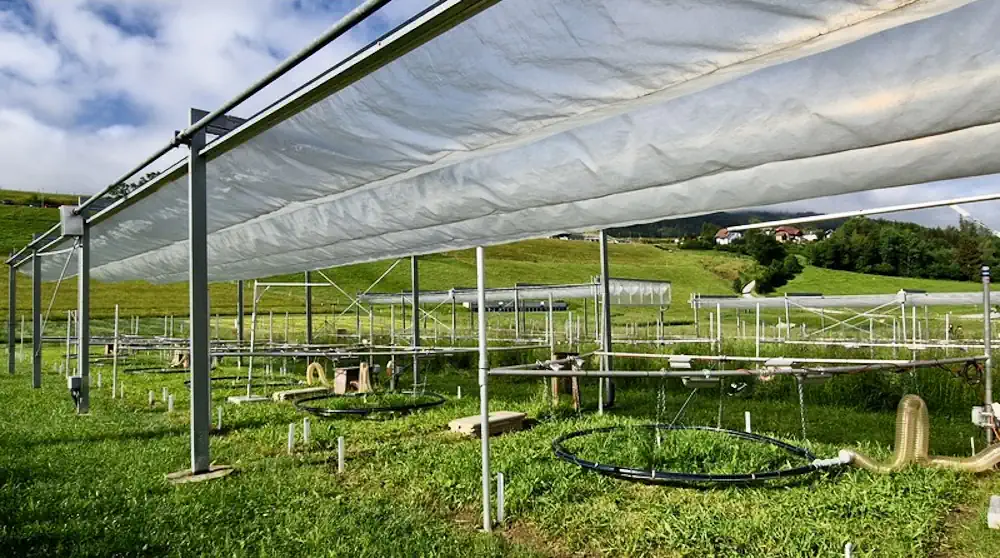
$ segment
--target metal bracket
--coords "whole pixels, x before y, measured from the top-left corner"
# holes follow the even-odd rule
[[[245,123],[247,119],[237,117],[229,115],[221,115],[210,122],[205,128],[206,134],[222,137],[226,135]],[[209,115],[209,112],[200,109],[192,108],[192,115],[195,121],[199,121]]]
[[[85,220],[83,216],[75,213],[77,206],[64,205],[59,207],[60,212],[61,236],[76,237],[82,236],[84,232]]]

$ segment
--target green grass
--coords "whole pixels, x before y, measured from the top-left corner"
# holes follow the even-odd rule
[[[902,289],[925,290],[931,292],[952,292],[975,291],[983,288],[976,282],[882,276],[821,268],[813,266],[806,266],[803,272],[779,290],[783,292],[807,292],[829,294],[884,294],[896,292]]]
[[[549,445],[555,437],[573,430],[614,425],[625,426],[672,418],[689,392],[667,386],[662,408],[656,406],[657,381],[622,382],[616,410],[602,417],[589,412],[578,416],[564,406],[549,409],[537,380],[492,379],[491,409],[525,409],[534,423],[532,429],[492,439],[493,470],[507,475],[507,521],[494,536],[478,533],[479,443],[447,432],[447,421],[477,412],[474,371],[429,369],[429,388],[449,396],[445,405],[393,420],[313,420],[312,446],[286,454],[287,425],[306,417],[289,404],[225,407],[224,429],[212,435],[213,459],[239,468],[236,476],[203,484],[171,488],[162,476],[188,464],[187,398],[182,375],[124,375],[125,401],[109,398],[109,369],[100,367],[105,387],[94,390],[91,416],[75,417],[60,375],[46,373],[43,390],[31,390],[23,367],[15,377],[0,377],[0,524],[0,544],[10,556],[198,555],[397,556],[837,556],[848,540],[858,546],[857,556],[930,556],[960,548],[953,556],[997,556],[1000,536],[979,526],[986,497],[1000,488],[996,475],[978,477],[914,467],[895,475],[876,475],[857,470],[807,477],[802,484],[701,490],[632,484],[591,473],[555,459]],[[742,428],[744,410],[752,411],[755,430],[803,444],[821,457],[832,456],[840,447],[855,447],[880,459],[888,456],[893,435],[894,412],[871,412],[809,402],[809,441],[800,440],[798,410],[792,399],[726,397],[722,417],[723,427]],[[695,470],[733,471],[765,467],[784,458],[709,435],[673,439],[655,462]],[[965,418],[940,417],[932,406],[932,454],[966,455],[973,430]],[[638,435],[586,442],[583,455],[639,466],[651,441]],[[713,393],[695,395],[679,424],[716,424],[718,399]],[[347,439],[347,473],[336,474],[336,437]],[[158,395],[165,386],[175,395],[178,412],[168,414]],[[592,407],[596,394],[592,382],[584,382],[584,403]],[[213,408],[236,389],[221,388],[214,392]],[[158,397],[153,409],[145,403],[150,389]],[[466,398],[454,398],[456,386],[462,386]],[[57,363],[57,350],[46,357]],[[301,380],[301,365],[292,376]]]

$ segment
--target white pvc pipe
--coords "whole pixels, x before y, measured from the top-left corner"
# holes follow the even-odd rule
[[[490,435],[488,411],[489,406],[488,391],[488,381],[489,359],[487,347],[487,323],[485,283],[486,279],[485,262],[485,252],[483,247],[479,245],[476,249],[477,277],[479,370],[480,404],[480,424],[482,479],[482,496],[483,528],[485,532],[492,532],[492,522],[490,516],[490,485],[491,481],[490,470]]]

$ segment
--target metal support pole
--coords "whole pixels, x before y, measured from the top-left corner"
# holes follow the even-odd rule
[[[119,344],[119,306],[115,304],[114,327],[113,352],[112,359],[112,399],[114,399],[117,388],[118,378],[118,366]]]
[[[485,252],[482,246],[476,248],[477,278],[479,373],[480,403],[480,427],[482,471],[482,489],[483,529],[487,532],[492,532],[491,509],[490,437],[488,410],[489,406],[488,395],[488,382],[489,360],[487,344],[487,332],[485,278]]]
[[[81,378],[80,396],[78,402],[77,411],[80,415],[89,413],[89,397],[90,393],[89,374],[90,333],[89,324],[90,251],[89,242],[89,226],[84,224],[82,234],[79,239],[78,275],[77,344],[77,362],[78,374]]]
[[[421,346],[420,339],[420,319],[419,296],[419,261],[417,256],[411,256],[411,278],[413,333],[413,340],[412,347],[416,349]],[[419,383],[419,359],[415,351],[413,357],[413,384],[415,388]]]
[[[305,338],[307,346],[313,344],[313,322],[312,299],[311,276],[310,272],[306,271],[304,275],[305,283]]]
[[[10,376],[15,374],[16,360],[16,348],[15,344],[16,326],[16,276],[17,270],[13,265],[9,265],[9,271],[8,294],[9,295],[8,310],[8,332],[7,336],[8,358],[8,368]]]
[[[784,301],[785,319],[785,340],[788,341],[791,336],[791,330],[790,318],[789,305],[786,292]]]
[[[41,308],[42,304],[41,287],[41,277],[42,273],[40,256],[35,250],[32,255],[32,300],[33,332],[32,365],[33,369],[32,382],[32,386],[36,389],[41,388],[42,384],[42,337]]]
[[[609,263],[606,231],[602,229],[599,233],[600,253],[600,262],[602,310],[602,340],[601,344],[602,350],[606,354],[602,356],[602,368],[607,371],[613,369],[613,359],[606,353],[611,353],[613,341],[612,333],[610,282]],[[606,393],[608,407],[614,404],[615,395],[613,382],[608,379],[600,381],[605,381],[607,386]]]
[[[236,322],[237,336],[237,346],[241,348],[243,343],[244,337],[244,281],[240,280],[237,283],[237,318]],[[242,368],[242,357],[237,357],[237,365]]]
[[[520,319],[520,304],[517,286],[515,283],[513,290],[514,318],[514,324],[515,340],[520,340],[521,336]]]
[[[454,347],[457,337],[457,331],[456,333],[457,323],[457,306],[455,297],[452,291],[451,310],[451,342]]]
[[[210,471],[210,457],[209,434],[211,426],[210,359],[209,326],[207,226],[207,181],[205,159],[201,154],[206,144],[205,131],[199,131],[191,137],[188,168],[189,256],[190,357],[191,469],[192,475]],[[243,300],[243,281],[238,281],[238,339],[242,342]],[[192,109],[191,118],[192,125],[197,117]]]
[[[985,408],[989,412],[993,403],[992,390],[992,352],[991,295],[990,286],[991,278],[989,266],[982,266],[981,271],[983,287],[984,327],[984,349],[986,360],[984,364],[984,400]],[[992,429],[987,428],[986,440],[988,445],[994,442]]]
[[[755,306],[755,355],[758,359],[760,356],[761,332],[760,306],[759,302]],[[721,330],[721,320],[719,324]]]

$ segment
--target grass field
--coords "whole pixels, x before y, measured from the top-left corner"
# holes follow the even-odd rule
[[[1000,534],[985,528],[985,501],[1000,488],[997,476],[977,477],[913,467],[899,474],[880,476],[857,470],[818,475],[778,487],[702,489],[648,486],[609,479],[557,460],[548,446],[557,435],[578,429],[671,420],[688,392],[669,388],[657,406],[657,382],[634,382],[620,389],[617,408],[604,416],[548,406],[537,380],[494,379],[490,408],[524,410],[535,423],[528,431],[500,436],[493,441],[493,470],[507,476],[507,520],[492,536],[478,532],[479,443],[447,432],[447,420],[477,412],[474,372],[429,368],[429,388],[448,396],[445,405],[414,415],[385,421],[313,418],[311,445],[286,454],[287,425],[307,417],[288,404],[225,407],[224,426],[211,437],[214,460],[238,467],[236,476],[199,485],[170,487],[163,476],[188,465],[187,400],[182,375],[124,374],[125,400],[110,398],[107,367],[103,369],[104,387],[94,390],[92,415],[76,417],[59,375],[46,374],[43,390],[30,390],[25,369],[15,377],[0,376],[0,421],[0,544],[9,556],[212,555],[255,556],[840,556],[845,542],[856,544],[856,556],[996,556],[1000,551]],[[840,447],[853,447],[885,459],[892,441],[894,413],[856,410],[809,400],[809,441],[800,440],[798,410],[792,398],[725,397],[721,425],[741,429],[744,411],[751,411],[756,429],[808,447],[818,456],[833,456]],[[685,470],[740,470],[767,463],[773,456],[719,438],[667,438],[660,462]],[[573,446],[584,457],[642,461],[653,441],[634,430],[613,438],[591,438]],[[965,418],[938,417],[932,407],[932,453],[964,455],[974,431]],[[711,391],[695,396],[678,424],[716,424],[718,397]],[[336,474],[336,437],[347,440],[347,471]],[[220,384],[214,391],[215,406],[242,389]],[[165,386],[176,398],[177,413],[168,413],[159,396]],[[588,382],[583,398],[590,407],[596,394]],[[683,455],[709,457],[717,462],[683,459]],[[150,389],[157,395],[153,408],[146,404]],[[468,396],[455,398],[458,385]]]

